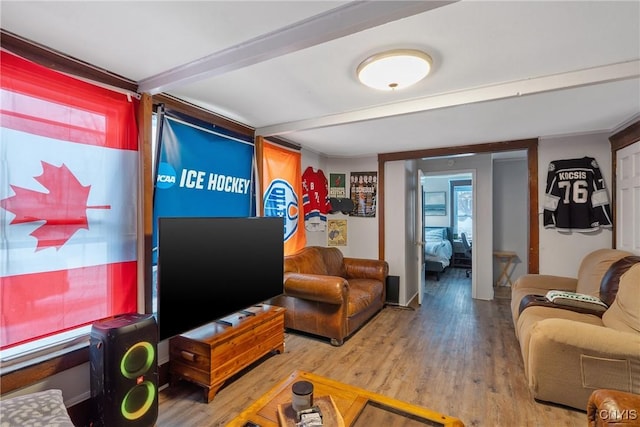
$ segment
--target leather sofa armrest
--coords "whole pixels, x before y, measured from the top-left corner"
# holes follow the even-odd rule
[[[587,408],[588,427],[594,427],[607,426],[611,427],[636,426],[640,424],[640,395],[617,390],[603,389],[599,389],[594,391],[590,396]]]
[[[284,293],[289,296],[309,300],[340,305],[347,301],[348,288],[348,283],[344,278],[333,276],[299,273],[286,273],[284,281]]]
[[[513,290],[521,288],[534,288],[547,291],[550,290],[559,290],[575,292],[577,287],[578,281],[576,278],[549,275],[535,274],[525,274],[517,279],[513,285]],[[540,294],[544,294],[547,292],[540,292]]]
[[[388,263],[382,260],[354,258],[344,257],[343,262],[345,267],[347,278],[372,279],[378,280],[384,283],[389,271]]]

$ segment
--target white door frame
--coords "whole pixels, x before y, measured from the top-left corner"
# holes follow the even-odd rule
[[[640,170],[636,170],[637,161],[636,160],[640,155],[640,141],[639,141],[616,151],[616,171],[614,171],[616,179],[616,243],[617,249],[625,250],[640,255],[640,240],[638,227],[640,227],[637,220],[640,216],[640,197],[637,195],[640,188]]]
[[[415,232],[416,240],[416,250],[418,251],[417,262],[418,263],[417,268],[419,284],[418,289],[418,304],[422,305],[423,294],[425,290],[425,274],[424,251],[424,247],[425,243],[424,238],[424,223],[423,194],[424,192],[422,184],[422,178],[424,174],[422,170],[418,169],[417,179],[418,179],[416,199],[417,200],[416,207],[416,228]]]

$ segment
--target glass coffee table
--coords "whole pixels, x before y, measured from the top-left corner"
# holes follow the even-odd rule
[[[303,380],[311,382],[314,387],[314,399],[329,396],[342,417],[345,426],[371,426],[384,425],[385,427],[400,426],[406,427],[417,426],[465,427],[459,419],[441,414],[432,410],[378,394],[324,377],[307,372],[295,371],[287,378],[275,386],[261,397],[227,425],[234,427],[243,427],[247,425],[256,425],[262,427],[280,427],[278,416],[278,408],[291,403],[291,385],[297,381]],[[326,423],[324,427],[332,427]]]

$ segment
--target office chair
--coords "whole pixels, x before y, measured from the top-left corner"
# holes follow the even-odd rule
[[[466,233],[461,233],[461,238],[462,242],[465,252],[466,256],[469,258],[469,262],[471,263],[472,255],[472,248],[467,238]],[[471,267],[466,270],[466,277],[469,277],[471,272]]]

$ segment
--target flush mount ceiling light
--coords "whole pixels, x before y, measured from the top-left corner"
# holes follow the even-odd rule
[[[388,91],[406,88],[418,82],[427,76],[431,70],[432,62],[432,58],[427,54],[421,51],[412,49],[397,49],[379,53],[372,56],[363,61],[357,68],[357,75],[359,80],[365,85],[375,89]]]

